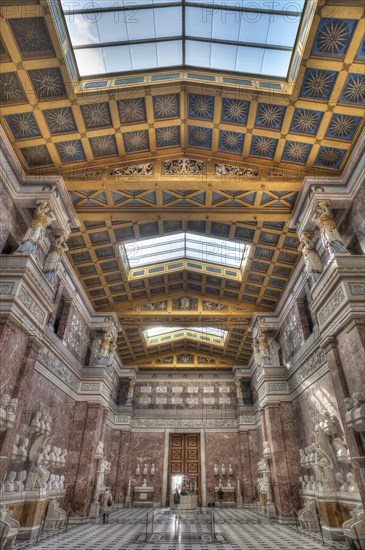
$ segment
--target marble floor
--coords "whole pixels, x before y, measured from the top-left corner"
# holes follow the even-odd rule
[[[212,519],[210,510],[195,513],[183,512],[181,518],[176,518],[174,513],[167,509],[158,509],[154,511],[153,533],[152,529],[152,513],[149,509],[148,533],[146,538],[146,527],[147,509],[139,508],[135,509],[121,509],[111,514],[110,523],[105,525],[93,523],[69,527],[68,531],[42,538],[37,545],[33,543],[16,543],[16,549],[36,548],[40,550],[236,550],[316,550],[324,549],[320,539],[299,532],[294,528],[267,521],[259,517],[252,510],[242,509],[219,509],[214,511],[215,528],[212,528]],[[327,542],[326,547],[341,550],[348,547],[341,544],[330,546]]]

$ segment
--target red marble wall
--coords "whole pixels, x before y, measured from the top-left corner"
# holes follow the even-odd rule
[[[222,477],[223,485],[225,486],[230,479],[232,486],[236,487],[236,481],[238,477],[242,479],[240,454],[239,445],[238,434],[233,432],[206,432],[205,437],[206,469],[206,476],[207,502],[214,502],[214,489],[218,484],[219,477]],[[220,471],[222,464],[225,464],[226,472],[226,476],[214,476],[214,464],[218,465]],[[233,476],[228,476],[228,464],[231,464],[233,471]]]
[[[160,503],[162,495],[163,462],[164,456],[164,448],[165,434],[160,432],[151,432],[149,433],[133,432],[131,439],[129,458],[129,463],[126,469],[127,478],[132,477],[132,487],[135,485],[141,485],[144,478],[142,471],[144,464],[148,464],[147,486],[155,486],[154,498],[154,502]],[[150,465],[154,462],[156,472],[154,477],[149,475]],[[137,477],[135,474],[137,463],[141,468],[141,475]]]

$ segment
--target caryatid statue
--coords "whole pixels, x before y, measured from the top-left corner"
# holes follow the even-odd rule
[[[28,254],[35,253],[38,247],[43,241],[46,230],[50,223],[56,219],[51,209],[50,203],[46,201],[44,202],[38,202],[37,207],[33,215],[32,221],[23,239],[21,244],[16,252],[19,254],[24,253]]]
[[[54,237],[53,242],[48,252],[47,256],[43,270],[47,278],[51,282],[53,282],[55,276],[59,266],[61,258],[64,252],[68,251],[68,247],[66,243],[66,236],[62,233],[57,233]]]
[[[261,357],[262,363],[269,363],[271,362],[271,358],[268,341],[265,333],[260,327],[257,333],[257,338],[259,346],[260,355]]]
[[[235,381],[236,393],[237,401],[239,404],[243,404],[243,394],[242,390],[241,379],[239,378],[238,377]]]
[[[336,253],[349,254],[340,236],[330,207],[330,203],[326,201],[323,201],[318,203],[315,209],[315,219],[319,226],[322,241],[324,248],[328,251],[331,256]]]
[[[316,249],[315,244],[312,238],[312,233],[304,232],[300,238],[300,244],[298,248],[302,253],[308,274],[312,276],[313,279],[318,279],[319,275],[323,270],[323,267],[318,253]]]
[[[132,378],[129,379],[128,387],[127,400],[127,404],[131,404],[134,396],[135,384],[136,383],[134,379]]]
[[[108,360],[109,356],[109,352],[111,343],[114,337],[113,331],[110,329],[106,331],[105,330],[102,340],[99,353],[98,364],[106,364]]]
[[[255,337],[253,340],[253,344],[252,344],[254,359],[257,366],[261,366],[263,363],[260,351],[260,347],[259,343],[258,338]]]

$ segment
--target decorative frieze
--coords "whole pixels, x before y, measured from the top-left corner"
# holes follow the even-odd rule
[[[199,387],[195,386],[188,386],[187,388],[187,392],[190,393],[198,393],[199,391]]]
[[[82,391],[98,391],[99,389],[99,384],[95,383],[82,383],[81,388]]]
[[[117,168],[110,170],[109,175],[112,176],[151,176],[153,173],[153,163],[147,163],[145,164],[136,165],[130,166],[125,166]]]
[[[157,386],[156,388],[156,392],[159,393],[167,393],[167,386]]]
[[[215,398],[213,397],[204,397],[203,399],[203,403],[207,405],[211,405],[215,403]]]
[[[214,393],[214,386],[204,386],[203,389],[203,393]]]
[[[151,386],[141,386],[140,388],[140,392],[143,393],[151,393],[152,391],[152,390]]]
[[[77,392],[79,390],[80,384],[79,380],[76,375],[72,373],[72,372],[56,355],[51,352],[48,348],[45,347],[40,350],[38,357],[38,360],[46,369],[55,374],[70,388]]]
[[[18,295],[19,300],[21,301],[36,320],[43,324],[45,319],[46,314],[45,313],[32,297],[28,291],[22,286]]]
[[[231,403],[231,399],[228,397],[220,397],[219,399],[219,403],[222,404],[229,404]]]
[[[294,390],[298,386],[306,379],[314,373],[321,366],[325,363],[326,359],[325,353],[322,348],[318,348],[295,372],[289,379],[287,383],[290,391]]]
[[[141,397],[139,401],[141,402],[139,403],[143,405],[146,404],[150,404],[151,402],[151,398],[147,396],[142,396],[144,397]]]
[[[220,386],[219,388],[219,392],[222,393],[229,393],[231,390],[232,389],[228,386]]]
[[[324,307],[319,311],[318,316],[321,325],[323,325],[336,310],[341,303],[342,303],[345,298],[343,289],[340,285],[332,295],[330,299]]]
[[[194,160],[190,159],[175,159],[177,160],[165,161],[162,162],[161,173],[163,175],[200,175],[204,174],[206,169],[205,164],[203,161]]]
[[[0,295],[10,295],[12,292],[15,283],[9,282],[2,282],[4,283],[0,283]]]
[[[172,389],[172,393],[182,393],[183,391],[183,387],[181,386],[172,386],[171,391]]]
[[[354,296],[365,295],[365,283],[349,283],[349,286],[351,294],[352,295]]]

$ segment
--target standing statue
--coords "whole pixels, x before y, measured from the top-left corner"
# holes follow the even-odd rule
[[[134,396],[135,384],[136,383],[134,379],[132,378],[129,379],[128,387],[127,400],[127,404],[131,404]]]
[[[253,350],[254,359],[257,366],[260,367],[263,363],[260,351],[260,347],[259,342],[257,338],[255,338],[254,337],[252,346]]]
[[[316,249],[315,244],[310,233],[306,232],[302,234],[301,239],[300,245],[298,248],[302,253],[308,274],[315,280],[319,277],[319,274],[323,271],[323,267],[318,253]]]
[[[32,221],[23,239],[21,244],[16,252],[18,254],[30,254],[35,253],[39,245],[42,244],[46,230],[50,223],[56,219],[51,210],[51,207],[48,201],[42,202],[38,201],[36,210],[34,212]]]
[[[109,330],[105,332],[104,333],[101,344],[99,353],[98,364],[106,364],[108,359],[109,353],[109,349],[114,335],[113,334],[112,330]]]
[[[47,279],[52,283],[53,282],[60,263],[61,258],[64,252],[66,252],[68,249],[66,242],[67,239],[63,233],[57,233],[54,238],[53,242],[48,252],[47,256],[43,270]]]
[[[260,354],[262,362],[262,364],[265,363],[269,363],[271,362],[271,358],[268,341],[265,332],[260,328],[257,333],[257,338],[259,346]]]
[[[320,228],[322,242],[325,249],[329,252],[330,256],[336,253],[349,254],[339,234],[330,206],[330,202],[326,201],[323,201],[318,203],[315,209],[315,218]]]
[[[237,379],[235,380],[236,394],[237,400],[239,404],[242,404],[243,402],[243,395],[241,383],[241,379]]]

